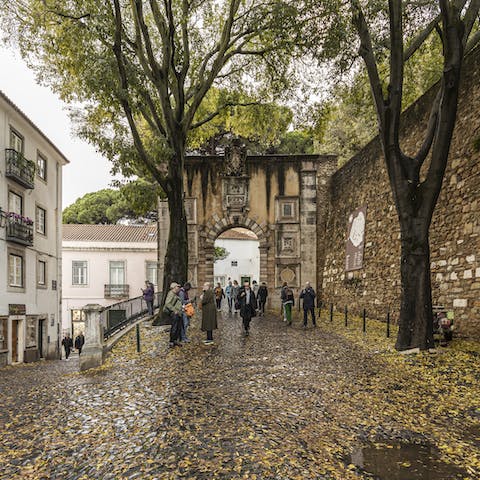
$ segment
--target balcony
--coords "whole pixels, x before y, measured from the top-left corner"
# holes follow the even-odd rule
[[[8,213],[5,214],[6,218],[6,240],[8,241],[27,246],[33,246],[33,221],[17,214]]]
[[[35,163],[27,159],[20,153],[12,149],[5,149],[6,169],[5,176],[12,179],[27,189],[34,189],[35,169]]]
[[[104,298],[118,299],[119,298],[128,298],[129,296],[129,285],[125,285],[121,284],[121,285],[106,284],[105,286],[104,284]]]

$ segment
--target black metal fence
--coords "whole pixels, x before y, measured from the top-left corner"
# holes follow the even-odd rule
[[[135,298],[134,298],[117,303],[105,308],[101,313],[101,321],[104,326],[104,340],[106,340],[119,331],[125,328],[139,318],[147,314],[148,313],[147,302],[140,296]],[[154,297],[154,309],[158,308],[160,304],[162,295],[162,292],[157,292]]]

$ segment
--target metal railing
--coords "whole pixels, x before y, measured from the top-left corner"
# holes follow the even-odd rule
[[[35,171],[36,167],[34,162],[25,158],[22,154],[13,149],[6,149],[5,151],[6,167],[5,176],[14,179],[16,182],[29,189],[33,189],[34,187]]]
[[[7,217],[6,234],[6,240],[12,242],[27,246],[33,245],[33,225],[29,224],[22,220],[12,217]]]
[[[145,301],[142,296],[120,302],[105,308],[99,316],[104,327],[104,340],[106,340],[119,331],[125,328],[139,318],[147,314],[148,312],[146,301]],[[156,292],[154,298],[154,309],[158,308],[160,304],[162,296],[162,292]]]
[[[112,284],[105,284],[104,287],[104,298],[129,298],[129,284],[118,284],[120,285]]]

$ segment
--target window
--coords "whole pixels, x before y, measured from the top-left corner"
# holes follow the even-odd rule
[[[11,212],[15,213],[19,215],[23,215],[23,200],[22,196],[17,194],[12,191],[8,191],[8,206],[9,212]]]
[[[72,261],[72,285],[87,285],[87,261]]]
[[[37,175],[42,179],[46,181],[47,175],[47,163],[46,158],[39,153],[37,155]]]
[[[47,265],[45,261],[39,260],[37,262],[37,285],[40,286],[45,287],[47,283],[46,284],[46,279]]]
[[[147,280],[152,283],[152,284],[157,285],[157,262],[147,261],[146,264],[146,280]]]
[[[125,261],[110,261],[110,285],[125,285]]]
[[[36,232],[37,232],[43,235],[46,235],[46,210],[38,206],[36,208]]]
[[[214,276],[214,283],[216,287],[217,283],[220,283],[221,286],[225,286],[226,284],[226,276],[222,275],[218,276]]]
[[[14,150],[19,153],[23,154],[24,150],[24,140],[22,136],[15,131],[15,130],[11,129],[10,132],[10,148]]]
[[[0,318],[0,350],[7,350],[8,346],[7,345],[8,323],[8,319],[6,318]]]
[[[24,281],[24,260],[22,256],[15,254],[9,254],[9,286],[14,287],[23,287]]]
[[[287,218],[292,218],[293,216],[293,204],[291,203],[283,203],[282,206],[282,217]]]
[[[238,265],[238,261],[231,261],[231,266],[233,267],[237,267]]]

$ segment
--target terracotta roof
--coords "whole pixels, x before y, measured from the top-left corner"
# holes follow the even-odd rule
[[[233,228],[226,231],[219,235],[219,239],[242,240],[258,240],[258,237],[251,231],[247,229],[238,227],[240,228]]]
[[[16,111],[26,122],[30,124],[35,131],[51,146],[67,165],[70,162],[66,157],[60,150],[42,131],[7,95],[2,91],[0,89],[0,98],[2,99]]]
[[[152,225],[141,225],[137,226],[127,225],[98,225],[76,224],[64,224],[62,230],[62,237],[64,241],[121,242],[140,242],[151,243],[157,241],[157,228],[156,224]]]

